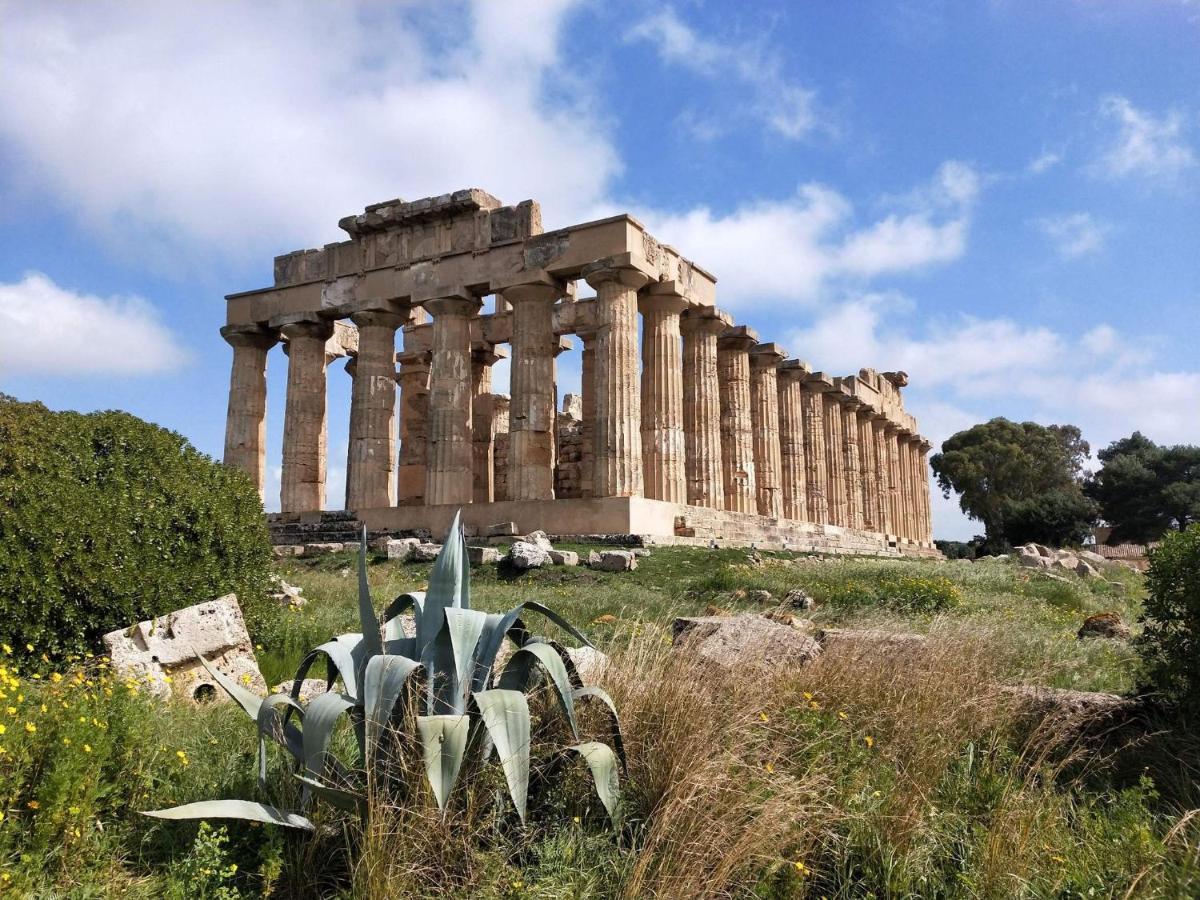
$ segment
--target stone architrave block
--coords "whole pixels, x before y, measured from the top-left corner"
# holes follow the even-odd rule
[[[177,697],[194,701],[226,699],[228,695],[211,677],[197,658],[197,654],[238,684],[260,694],[266,694],[266,685],[258,667],[236,595],[230,594],[214,600],[192,606],[106,634],[103,639],[114,670],[120,677],[130,679],[162,698]]]
[[[551,562],[555,565],[568,566],[577,566],[580,562],[578,553],[572,551],[550,550],[549,554]]]
[[[500,552],[496,548],[488,547],[469,546],[467,550],[469,562],[473,566],[498,563],[500,559]]]

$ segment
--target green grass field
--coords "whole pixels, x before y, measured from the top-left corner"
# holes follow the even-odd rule
[[[1142,594],[1141,575],[1115,568],[1101,581],[1063,583],[995,559],[979,563],[810,558],[735,550],[659,548],[627,574],[553,567],[517,576],[491,565],[472,573],[473,606],[495,611],[530,597],[551,606],[587,632],[615,660],[607,686],[621,708],[631,755],[626,822],[616,834],[582,789],[570,789],[522,829],[489,797],[446,820],[425,810],[390,810],[365,831],[335,815],[317,816],[322,829],[314,839],[238,823],[161,823],[135,811],[214,797],[256,797],[253,727],[233,705],[164,706],[111,676],[98,659],[44,663],[39,671],[4,671],[0,743],[0,895],[49,897],[424,896],[507,897],[1027,897],[1190,896],[1200,890],[1190,773],[1190,740],[1083,744],[1026,724],[991,686],[1010,681],[1121,693],[1137,682],[1137,658],[1126,644],[1075,638],[1084,616],[1112,609],[1135,621]],[[764,588],[778,598],[799,587],[818,601],[810,617],[824,626],[875,627],[930,635],[930,651],[915,658],[841,661],[831,657],[775,677],[714,676],[669,648],[671,620],[677,615],[763,611],[743,593]],[[279,575],[304,589],[304,609],[280,607],[254,636],[269,685],[289,678],[302,653],[334,634],[358,630],[353,554],[280,563]],[[425,584],[430,566],[374,560],[368,570],[376,605]]]

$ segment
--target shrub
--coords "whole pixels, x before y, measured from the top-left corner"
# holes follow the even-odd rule
[[[1166,535],[1159,547],[1151,552],[1147,581],[1148,594],[1141,619],[1145,627],[1137,642],[1142,658],[1147,687],[1160,693],[1168,700],[1193,712],[1200,710],[1200,655],[1196,650],[1200,637],[1200,525],[1192,525],[1184,531]]]
[[[880,608],[903,613],[936,613],[958,606],[962,599],[961,591],[948,578],[937,576],[888,575],[874,582],[868,582],[849,579],[831,587],[825,598],[830,606],[841,609],[862,608]]]
[[[257,490],[244,474],[214,463],[179,435],[120,412],[80,413],[51,411],[40,404],[0,399],[0,639],[22,652],[27,644],[40,653],[62,653],[95,643],[101,634],[128,623],[236,591],[252,624],[264,601],[270,549]]]

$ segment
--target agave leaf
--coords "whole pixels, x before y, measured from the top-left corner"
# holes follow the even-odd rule
[[[465,713],[466,695],[463,688],[473,680],[477,649],[487,620],[487,614],[480,611],[461,608],[450,608],[445,611],[446,625],[453,653],[453,662],[459,690],[458,694],[455,698],[455,713]]]
[[[349,811],[357,811],[365,813],[367,806],[367,800],[365,796],[354,792],[330,786],[295,772],[294,777],[304,784],[316,797],[325,801],[337,808]]]
[[[446,801],[456,782],[463,762],[470,731],[470,717],[465,715],[452,715],[418,716],[417,725],[422,744],[426,773],[439,808],[444,810]]]
[[[239,685],[206,660],[201,654],[196,653],[196,657],[211,676],[239,705],[253,720],[257,721],[262,700],[257,694]]]
[[[365,653],[363,663],[382,652],[381,628],[372,603],[367,574],[367,528],[363,524],[360,542],[358,570],[359,612],[362,631],[362,639]]]
[[[385,610],[381,620],[384,624],[384,641],[404,638],[402,623],[399,617],[412,608],[414,619],[419,631],[425,600],[425,592],[412,592],[398,595],[388,606]]]
[[[257,718],[258,736],[258,778],[260,787],[266,788],[266,742],[268,738],[285,747],[298,762],[303,760],[303,741],[301,732],[286,720],[280,721],[278,706],[284,706],[303,715],[304,708],[288,694],[272,694],[262,701]]]
[[[499,680],[499,687],[503,689],[526,692],[536,665],[541,665],[551,677],[574,736],[578,739],[578,729],[574,709],[572,688],[568,672],[557,650],[548,643],[532,642],[520,647],[509,660]]]
[[[519,647],[524,641],[518,636],[527,633],[519,618],[520,613],[523,607],[519,605],[503,614],[492,613],[487,615],[484,623],[482,635],[477,647],[471,686],[472,691],[483,691],[489,686],[496,657],[501,649],[505,636],[517,631],[514,641]]]
[[[404,657],[417,662],[416,643],[416,638],[398,638],[394,639],[385,640],[383,644],[384,650],[384,654]]]
[[[546,640],[545,643],[548,643],[555,651],[562,662],[568,674],[570,683],[572,690],[580,688],[584,686],[583,682],[576,665],[570,654],[569,650],[562,644],[555,640]]]
[[[620,760],[622,768],[628,775],[626,757],[620,723],[615,704],[609,694],[599,687],[588,686],[577,689],[573,692],[573,699],[577,702],[595,700],[605,705],[610,715],[610,729],[612,744]]]
[[[358,673],[364,650],[361,634],[343,634],[313,649],[302,659],[294,680],[291,693],[293,699],[298,699],[303,680],[311,667],[321,655],[327,656],[331,666],[327,679],[327,687],[331,687],[335,680],[334,671],[341,677],[347,694],[355,698],[359,697],[358,682]]]
[[[530,718],[528,704],[524,693],[514,690],[495,689],[476,693],[472,696],[481,713],[487,732],[495,746],[501,762],[510,794],[522,823],[525,818],[530,766]]]
[[[393,720],[397,706],[401,699],[409,677],[420,668],[420,664],[410,658],[382,653],[368,661],[364,677],[365,742],[369,753],[377,753],[383,729]]]
[[[583,634],[566,620],[549,608],[536,601],[529,600],[521,604],[522,609],[539,613],[551,621],[576,639],[585,646],[592,647],[594,646]]]
[[[161,810],[145,811],[143,815],[164,819],[179,820],[221,818],[232,818],[278,825],[312,831],[314,826],[309,820],[297,814],[284,811],[261,803],[232,799],[227,800],[201,801]]]
[[[465,543],[461,523],[461,510],[457,510],[446,539],[431,570],[421,630],[418,631],[418,644],[423,648],[438,637],[444,618],[444,610],[449,607],[469,608],[469,562],[466,557]]]
[[[334,692],[327,692],[317,696],[308,705],[305,711],[305,720],[303,732],[303,751],[305,768],[311,777],[319,779],[324,775],[326,753],[328,749],[336,723],[339,717],[356,706],[354,699],[347,695]]]
[[[619,798],[619,782],[617,770],[617,760],[612,748],[602,742],[592,741],[568,747],[567,750],[577,753],[586,761],[592,776],[598,796],[605,808],[611,820],[616,821]]]
[[[449,627],[446,625],[443,610],[443,627],[435,639],[425,646],[420,660],[426,671],[426,714],[432,715],[449,714],[459,714],[457,698],[463,695],[454,662],[454,649]]]

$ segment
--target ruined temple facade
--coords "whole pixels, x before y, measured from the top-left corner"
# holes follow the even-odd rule
[[[281,490],[282,517],[313,519],[325,505],[328,366],[345,356],[351,398],[345,508],[374,531],[442,530],[461,506],[469,529],[507,522],[560,535],[639,535],[649,541],[736,544],[854,552],[932,554],[927,442],[902,404],[905,373],[868,370],[840,377],[816,371],[716,307],[716,279],[626,214],[544,233],[536,202],[507,206],[479,189],[415,201],[388,200],[338,222],[350,239],[277,257],[273,287],[229,295],[223,337],[234,347],[224,459],[265,487],[266,362],[271,348],[281,342],[288,359]],[[571,335],[582,343],[582,391],[559,411],[555,358],[572,347]],[[492,366],[505,356],[511,358],[510,395],[493,392]]]

